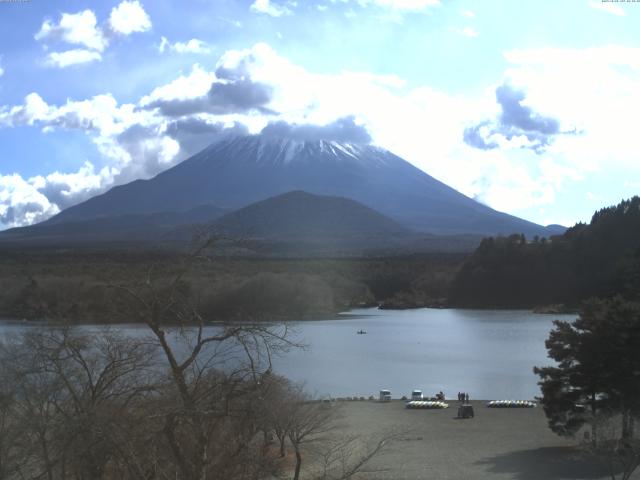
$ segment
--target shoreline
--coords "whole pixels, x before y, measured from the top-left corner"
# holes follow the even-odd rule
[[[323,314],[315,314],[302,317],[283,317],[270,319],[241,321],[237,320],[213,320],[205,322],[205,326],[215,326],[234,325],[239,323],[266,324],[300,323],[324,321],[365,319],[371,316],[365,313],[351,313],[360,310],[366,310],[392,312],[401,312],[421,310],[449,310],[472,311],[526,312],[538,315],[579,315],[578,311],[569,310],[565,311],[547,311],[536,307],[528,308],[493,307],[489,308],[481,307],[461,307],[449,306],[445,307],[431,306],[425,306],[401,308],[386,308],[379,306],[355,306],[351,309]],[[0,323],[18,325],[29,324],[35,326],[47,325],[54,326],[58,325],[83,326],[131,326],[146,325],[142,322],[118,321],[109,323],[98,321],[52,321],[44,319],[35,319],[25,318],[21,319],[5,317],[0,317]],[[171,323],[166,326],[173,326]]]

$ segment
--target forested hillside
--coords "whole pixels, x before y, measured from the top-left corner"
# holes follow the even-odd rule
[[[390,303],[422,307],[444,298],[451,281],[464,258],[462,254],[427,254],[413,256],[381,258],[258,258],[215,256],[196,263],[182,279],[181,287],[188,298],[195,303],[199,312],[208,320],[278,320],[328,317],[353,307]],[[138,321],[131,317],[131,299],[117,287],[130,284],[145,284],[149,278],[162,289],[176,277],[184,262],[183,256],[172,252],[135,250],[128,251],[50,250],[5,251],[0,260],[0,318],[65,320],[83,323],[92,322],[105,323]]]
[[[577,305],[580,301],[593,296],[607,297],[618,293],[630,298],[638,297],[640,289],[640,197],[636,196],[617,205],[600,210],[594,214],[589,224],[580,223],[567,230],[565,234],[548,239],[535,237],[528,239],[521,235],[484,239],[473,255],[467,259],[453,283],[450,298],[451,304],[459,306],[494,307],[532,307],[549,304]]]

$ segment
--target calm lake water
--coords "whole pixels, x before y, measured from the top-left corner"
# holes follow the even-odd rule
[[[448,398],[456,398],[458,390],[468,392],[474,399],[530,399],[540,394],[532,368],[550,364],[544,344],[554,319],[572,320],[576,315],[544,315],[523,311],[466,310],[452,309],[422,309],[398,311],[370,309],[357,309],[341,315],[339,319],[294,322],[295,339],[308,345],[307,350],[294,350],[274,361],[274,370],[297,382],[304,382],[308,391],[321,396],[375,396],[380,389],[390,389],[394,398],[410,394],[412,389],[421,389],[425,395],[432,396],[441,389]],[[22,324],[0,323],[0,336],[27,328]],[[147,330],[134,326],[119,326],[132,335],[144,335]],[[367,335],[357,335],[357,330],[365,330]]]
[[[575,315],[545,315],[524,311],[503,311],[440,309],[423,309],[396,311],[371,309],[362,309],[343,314],[341,320],[314,321],[297,324],[298,336],[310,345],[309,351],[295,351],[276,361],[276,370],[293,380],[305,382],[307,389],[320,395],[345,396],[361,396],[376,395],[382,387],[391,390],[394,397],[409,396],[411,390],[416,388],[431,396],[442,390],[448,398],[457,398],[457,391],[466,391],[474,399],[530,399],[541,394],[532,367],[550,364],[544,344],[554,319],[574,320]],[[355,334],[360,329],[367,331],[366,335]]]

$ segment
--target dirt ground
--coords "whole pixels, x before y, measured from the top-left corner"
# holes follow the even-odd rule
[[[385,454],[374,459],[370,466],[382,470],[362,476],[367,479],[446,480],[466,480],[475,479],[498,480],[549,480],[609,478],[605,469],[591,461],[576,447],[577,441],[558,437],[549,430],[542,408],[524,409],[488,409],[485,401],[471,401],[476,417],[468,419],[456,419],[458,402],[450,401],[447,410],[407,410],[402,401],[385,402],[343,402],[341,420],[345,432],[365,437],[393,429],[407,429],[407,433],[391,446]],[[637,473],[631,478],[640,478]]]

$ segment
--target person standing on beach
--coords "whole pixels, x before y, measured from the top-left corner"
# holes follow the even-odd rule
[[[465,396],[464,400],[468,405],[469,401],[469,394],[467,393],[464,394]]]

